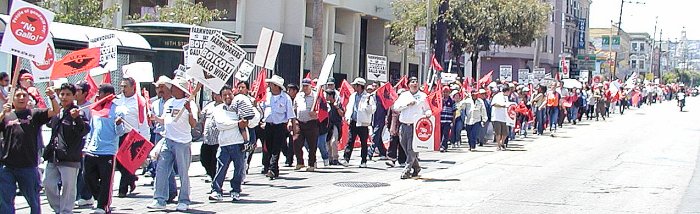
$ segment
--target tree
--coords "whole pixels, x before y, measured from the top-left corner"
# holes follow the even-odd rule
[[[310,71],[312,74],[316,73],[320,73],[321,68],[324,60],[323,53],[323,34],[324,16],[325,12],[324,9],[323,0],[313,0],[313,13],[312,17],[313,21],[313,25],[312,52],[312,70]]]
[[[119,11],[120,6],[119,4],[115,4],[107,8],[103,8],[103,2],[100,0],[44,0],[40,2],[37,2],[37,5],[47,9],[55,13],[54,21],[64,23],[101,28],[112,28],[112,23],[113,15]]]
[[[469,53],[472,64],[472,69],[476,70],[477,61],[479,57],[479,52],[489,50],[490,45],[513,46],[518,47],[531,45],[534,40],[545,34],[550,12],[550,5],[539,0],[454,0],[449,2],[449,8],[446,13],[434,17],[433,23],[442,15],[448,23],[448,38],[451,43],[450,49],[453,57],[458,57],[465,53]],[[425,25],[426,0],[395,0],[392,4],[393,12],[396,18],[391,27],[391,34],[392,42],[407,46],[412,46],[415,26]],[[433,0],[430,9],[437,13],[438,6],[443,0]]]
[[[163,7],[159,6],[156,6],[156,15],[146,14],[145,15],[137,14],[129,17],[129,19],[138,22],[147,22],[152,21],[169,22],[189,24],[198,26],[211,21],[218,20],[227,13],[227,11],[215,9],[211,10],[204,6],[202,2],[194,3],[189,0],[176,0],[175,4],[172,6],[167,5]]]

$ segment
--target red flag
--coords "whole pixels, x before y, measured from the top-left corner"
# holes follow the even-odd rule
[[[311,72],[310,72],[306,74],[305,78],[311,79]]]
[[[442,94],[442,89],[436,89],[438,90],[434,90],[428,97],[427,100],[429,105],[431,109],[433,114],[438,114],[441,112],[442,108],[442,103],[443,105],[442,99],[443,101]]]
[[[84,49],[72,52],[67,55],[62,59],[56,63],[52,72],[50,79],[54,80],[59,78],[66,77],[79,73],[83,72],[96,67],[99,66],[100,56],[100,47]]]
[[[428,85],[427,82],[423,84],[423,87],[422,92],[424,92],[426,94],[430,94],[430,90]]]
[[[111,84],[111,74],[112,73],[108,72],[106,74],[105,72],[103,79],[102,84]]]
[[[109,113],[111,109],[112,102],[115,97],[114,93],[109,95],[109,96],[103,98],[92,104],[91,105],[91,115],[94,116],[104,117],[108,117]]]
[[[151,102],[150,92],[144,88],[142,88],[142,96],[145,100],[146,101],[145,104],[146,113],[148,116],[148,111],[150,110]],[[150,119],[149,121],[148,120],[150,126]]]
[[[472,77],[465,77],[465,79],[462,85],[462,89],[467,93],[471,93],[472,92],[471,81],[472,83],[471,78]]]
[[[343,80],[343,81],[341,84],[340,90],[339,92],[342,99],[342,102],[343,106],[347,106],[347,104],[349,101],[349,99],[353,91],[353,87],[346,81],[348,80]]]
[[[90,100],[97,94],[98,88],[93,78],[88,73],[86,80],[90,88],[89,92],[88,90],[86,97],[86,100]]]
[[[267,87],[265,80],[267,77],[267,70],[263,68],[258,74],[256,79],[253,85],[253,90],[252,90],[255,95],[255,101],[258,102],[264,101],[266,99]]]
[[[386,109],[390,108],[397,99],[398,98],[398,94],[396,92],[393,88],[391,84],[387,82],[376,90],[376,95],[380,97],[379,98],[384,108],[385,109]]]
[[[135,130],[131,130],[126,136],[117,153],[117,159],[130,173],[134,174],[137,168],[138,169],[148,156],[151,150],[154,146],[151,142],[146,139],[137,132]]]
[[[407,76],[403,76],[398,82],[396,86],[394,87],[397,89],[408,89],[408,80]]]
[[[325,120],[329,117],[329,111],[327,102],[324,95],[323,90],[319,90],[318,94],[317,95],[318,97],[316,109],[318,110],[318,118],[319,122],[323,122]]]
[[[478,83],[478,87],[480,88],[485,86],[491,83],[492,79],[493,71],[492,69],[490,72],[485,75],[480,79],[479,79]]]
[[[442,71],[444,70],[440,62],[439,62],[435,56],[435,54],[433,54],[431,58],[431,68],[432,68],[438,71]]]

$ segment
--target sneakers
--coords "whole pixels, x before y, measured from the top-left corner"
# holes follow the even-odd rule
[[[235,192],[231,192],[232,201],[240,201],[240,193]]]
[[[331,165],[330,160],[327,159],[322,162],[324,162],[324,166],[328,166]]]
[[[212,192],[209,196],[208,199],[212,201],[222,201],[223,199],[223,198],[222,194],[216,192]]]
[[[313,166],[309,167],[305,170],[308,172],[314,172],[315,171],[315,167],[311,167]]]
[[[152,209],[161,209],[161,210],[166,208],[166,205],[162,204],[161,204],[156,200],[154,200],[151,204],[147,205],[147,208]]]
[[[266,177],[267,177],[271,180],[273,180],[278,177],[278,175],[272,171],[271,170],[266,173]]]
[[[346,167],[350,166],[349,165],[349,164],[348,160],[343,160],[341,161],[341,165],[342,165]]]
[[[104,209],[99,208],[95,209],[92,213],[93,214],[106,214],[106,211]]]
[[[406,179],[410,178],[410,174],[408,172],[404,172],[404,174],[403,172],[400,178],[402,179]]]
[[[361,163],[359,167],[360,168],[367,168],[367,164],[365,163]]]
[[[385,163],[387,166],[392,168],[395,167],[395,161],[391,160],[387,161]]]
[[[305,167],[304,165],[296,165],[295,170],[299,170]]]
[[[83,199],[79,199],[79,200],[75,202],[75,205],[79,207],[86,206],[90,206],[94,204],[94,200],[91,198],[87,200]]]
[[[177,211],[187,211],[188,209],[188,204],[180,203],[179,203],[176,208]]]

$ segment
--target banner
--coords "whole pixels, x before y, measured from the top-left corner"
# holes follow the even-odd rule
[[[135,172],[147,158],[151,150],[154,146],[151,142],[146,139],[137,132],[135,130],[131,130],[126,136],[123,142],[119,148],[116,159],[131,173],[134,174]]]
[[[510,82],[514,80],[512,78],[513,74],[512,65],[500,65],[499,68],[500,74],[499,72],[500,79],[501,81],[505,81]]]
[[[283,38],[283,34],[272,30],[267,28],[262,28],[256,52],[254,61],[253,63],[258,66],[265,68],[269,70],[274,70],[274,67],[281,43]]]
[[[99,47],[101,52],[99,66],[95,68],[90,70],[90,74],[94,76],[100,75],[111,71],[115,71],[118,69],[117,54],[117,47],[120,43],[115,34],[114,33],[89,38],[88,48],[92,48],[95,47]]]
[[[388,60],[386,56],[382,56],[367,54],[367,62],[366,66],[367,74],[367,80],[373,81],[388,82]]]
[[[50,79],[54,80],[62,77],[66,77],[86,71],[95,67],[99,65],[100,52],[100,48],[89,48],[72,52],[68,54],[62,59],[55,64],[51,74],[51,78]]]
[[[529,71],[529,69],[519,69],[518,72],[518,83],[527,83]]]
[[[47,49],[44,58],[46,59],[42,62],[31,61],[32,74],[34,78],[34,82],[37,83],[49,82],[51,74],[53,70],[55,62],[55,50],[53,47],[53,39],[51,38]]]
[[[186,49],[185,54],[187,61],[184,61],[184,65],[189,69],[196,63],[197,58],[205,48],[206,43],[208,42],[213,35],[222,33],[222,30],[218,29],[214,29],[196,26],[193,26],[190,31],[189,42],[187,45],[183,46],[183,50]]]
[[[207,41],[204,47],[197,56],[195,61],[188,70],[186,74],[198,81],[208,88],[213,91],[220,91],[227,81],[234,73],[238,69],[246,54],[244,50],[227,38],[221,34],[217,33],[211,37],[209,41]],[[191,45],[190,49],[196,47]]]
[[[50,11],[29,3],[19,0],[13,0],[11,6],[9,23],[5,23],[6,25],[2,40],[0,44],[0,51],[41,63],[45,62],[45,56],[46,50],[52,48],[48,45],[53,43],[50,34],[50,23],[53,22],[54,13]]]

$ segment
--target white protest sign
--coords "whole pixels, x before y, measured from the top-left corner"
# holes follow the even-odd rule
[[[224,36],[220,32],[210,37],[210,40],[205,43],[204,47],[192,65],[187,71],[186,74],[198,81],[208,88],[213,91],[220,91],[227,81],[234,73],[238,68],[244,59],[246,52],[240,47]]]
[[[188,65],[190,56],[189,47],[190,47],[189,44],[187,44],[182,46],[183,50],[183,66],[188,67],[185,65]]]
[[[499,74],[501,82],[502,81],[508,81],[508,82],[512,81],[512,75],[513,77],[512,69],[512,65],[500,65],[499,68],[500,74]]]
[[[367,80],[374,81],[388,82],[388,62],[387,57],[375,55],[367,54],[367,63],[366,67],[367,73]]]
[[[235,78],[241,81],[248,81],[249,78],[251,74],[255,67],[255,65],[251,62],[247,60],[243,60],[238,70],[235,74]]]
[[[330,76],[331,72],[336,56],[336,54],[329,54],[325,60],[320,73],[317,84],[316,89],[320,89],[321,86],[325,86],[328,81],[328,79]]]
[[[541,80],[545,78],[545,74],[546,72],[544,68],[538,68],[533,70],[534,80],[534,82],[532,83],[539,84]]]
[[[123,77],[126,78],[131,77],[137,82],[154,82],[153,71],[153,67],[151,62],[135,62],[130,64],[122,66]]]
[[[253,63],[258,66],[265,68],[269,70],[273,70],[282,40],[284,34],[272,30],[267,28],[262,28],[256,52],[254,61]]]
[[[50,23],[53,21],[54,13],[30,3],[19,0],[13,0],[10,12],[10,20],[6,25],[0,48],[1,51],[33,61],[42,63],[46,61],[45,54],[51,47],[48,45],[54,43],[48,41],[53,39],[50,35]]]
[[[441,83],[444,84],[449,84],[455,82],[457,78],[458,74],[454,73],[441,73]]]
[[[529,69],[519,69],[518,72],[518,83],[526,83],[529,72]]]
[[[45,62],[30,62],[31,66],[32,74],[34,78],[34,82],[37,83],[49,82],[50,80],[51,73],[53,70],[54,65],[56,61],[55,58],[55,51],[53,47],[53,41],[51,37],[49,42],[50,42],[45,54]]]
[[[584,83],[588,83],[589,79],[589,71],[587,70],[581,70],[579,76],[579,80]]]
[[[189,42],[187,46],[187,50],[185,55],[188,61],[184,61],[184,65],[189,69],[196,61],[198,56],[200,56],[200,52],[205,48],[205,44],[211,39],[209,38],[218,33],[221,34],[222,30],[218,29],[214,29],[196,26],[193,26],[190,31]],[[183,45],[183,49],[185,48]]]
[[[527,82],[525,83],[529,84],[537,84],[538,82],[536,83],[535,80],[534,74],[530,73],[527,76]]]
[[[100,53],[101,51],[99,66],[90,70],[90,75],[95,76],[103,74],[111,71],[115,71],[118,69],[117,54],[117,45],[120,45],[120,42],[114,33],[109,34],[96,36],[97,37],[90,37],[88,45],[89,48],[100,47]]]
[[[434,115],[429,118],[422,118],[417,121],[414,127],[413,142],[413,151],[434,151],[435,147],[436,123],[436,119]]]

